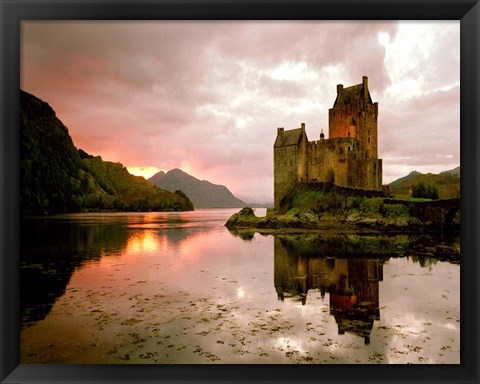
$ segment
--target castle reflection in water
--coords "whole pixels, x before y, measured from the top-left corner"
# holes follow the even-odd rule
[[[320,292],[323,299],[328,291],[330,314],[334,316],[338,326],[338,333],[343,334],[347,331],[363,338],[366,345],[370,342],[370,334],[374,321],[380,319],[379,300],[379,282],[383,280],[383,264],[387,258],[369,253],[362,249],[348,249],[337,241],[330,242],[318,238],[308,241],[291,238],[284,238],[276,237],[274,244],[274,283],[279,299],[283,301],[286,297],[300,300],[304,306],[307,301],[307,295],[310,290],[315,290]]]

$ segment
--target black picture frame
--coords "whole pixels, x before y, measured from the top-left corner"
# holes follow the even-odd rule
[[[160,382],[334,382],[406,382],[479,383],[479,378],[479,261],[479,143],[479,90],[480,6],[477,0],[321,0],[279,1],[225,0],[221,1],[203,0],[136,1],[76,0],[55,1],[43,0],[0,0],[1,26],[0,66],[1,76],[0,114],[1,118],[0,159],[0,223],[1,325],[0,379],[2,383],[105,382],[125,383]],[[461,20],[461,210],[461,365],[339,365],[294,366],[290,365],[74,365],[19,365],[19,245],[21,241],[19,223],[19,148],[20,20],[51,19],[93,19],[144,20],[148,19],[299,20],[337,19],[342,20]]]

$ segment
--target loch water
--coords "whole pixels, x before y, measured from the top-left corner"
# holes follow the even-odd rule
[[[389,234],[324,233],[320,232],[265,234],[229,231],[223,224],[237,209],[214,209],[189,212],[151,213],[84,213],[21,218],[21,314],[20,363],[184,364],[240,364],[244,363],[277,364],[303,363],[318,364],[460,364],[460,236]],[[256,209],[257,216],[265,215],[265,209]]]

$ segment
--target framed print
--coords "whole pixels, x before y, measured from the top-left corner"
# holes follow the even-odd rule
[[[329,381],[478,382],[478,180],[479,6],[477,1],[418,2],[286,1],[244,2],[158,1],[148,2],[2,1],[1,199],[2,347],[0,370],[2,382],[197,382]]]

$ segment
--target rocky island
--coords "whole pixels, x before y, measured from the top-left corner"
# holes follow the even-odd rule
[[[283,199],[278,210],[267,210],[267,215],[263,217],[257,217],[252,208],[246,207],[231,216],[224,225],[231,230],[255,230],[260,232],[295,231],[316,231],[367,232],[400,232],[404,233],[419,232],[458,231],[460,227],[459,206],[459,199],[450,199],[426,201],[418,201],[398,200],[387,197],[367,197],[342,195],[337,191],[338,187],[332,186],[330,191],[294,191],[290,193]]]
[[[304,122],[299,128],[286,130],[282,127],[277,128],[277,134],[273,147],[274,181],[274,210],[267,210],[266,217],[256,217],[252,208],[247,207],[230,217],[225,225],[232,230],[254,229],[260,231],[330,230],[337,231],[395,231],[405,233],[411,232],[446,231],[458,230],[460,225],[459,215],[460,209],[459,188],[455,198],[439,199],[439,194],[425,195],[423,199],[393,199],[387,186],[382,186],[382,159],[378,159],[378,102],[373,102],[368,86],[368,76],[363,76],[361,83],[347,87],[337,84],[337,95],[332,108],[328,112],[329,122],[327,139],[321,128],[319,140],[309,141]],[[436,186],[432,191],[437,193]]]

